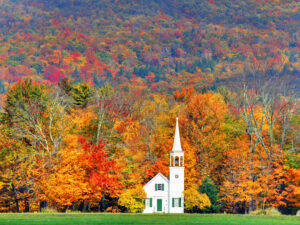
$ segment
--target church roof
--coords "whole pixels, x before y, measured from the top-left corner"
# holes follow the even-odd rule
[[[178,116],[176,119],[176,124],[175,133],[173,146],[172,151],[175,152],[173,151],[178,152],[182,152],[182,149],[180,139],[180,135],[178,121]]]
[[[161,177],[168,183],[169,182],[168,178],[167,178],[162,174],[160,172],[154,176],[151,180],[144,185],[144,189],[148,184],[152,183],[152,181],[156,180],[156,178],[160,176]]]

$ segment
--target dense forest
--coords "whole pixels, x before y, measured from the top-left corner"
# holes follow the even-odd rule
[[[185,152],[185,212],[216,212],[245,213],[275,207],[282,213],[293,214],[300,208],[300,117],[299,113],[300,37],[300,2],[291,0],[163,0],[0,0],[0,212],[65,211],[140,212],[144,206],[145,193],[141,187],[159,171],[168,177],[169,155],[172,145],[175,126],[175,117],[179,117],[182,146]]]

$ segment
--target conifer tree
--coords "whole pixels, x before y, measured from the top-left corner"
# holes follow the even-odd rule
[[[86,83],[79,83],[75,85],[74,85],[71,92],[70,92],[73,99],[73,105],[74,107],[85,108],[87,105],[92,96],[93,92],[93,91],[90,86]]]
[[[215,213],[219,211],[221,207],[221,206],[218,202],[218,190],[212,179],[211,179],[208,177],[206,177],[202,183],[199,188],[199,190],[201,193],[205,193],[209,198],[211,203],[211,206],[203,209],[204,212],[211,212]]]

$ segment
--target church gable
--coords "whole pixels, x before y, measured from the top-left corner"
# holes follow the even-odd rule
[[[159,173],[151,179],[148,183],[144,185],[144,190],[146,191],[154,189],[152,190],[158,191],[160,190],[165,191],[167,188],[169,180],[163,175],[160,173]]]

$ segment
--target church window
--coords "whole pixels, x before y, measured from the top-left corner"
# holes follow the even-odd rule
[[[164,184],[155,184],[155,191],[164,191]]]
[[[172,198],[172,207],[181,207],[181,198]]]
[[[147,198],[145,202],[146,207],[152,207],[152,198]]]

